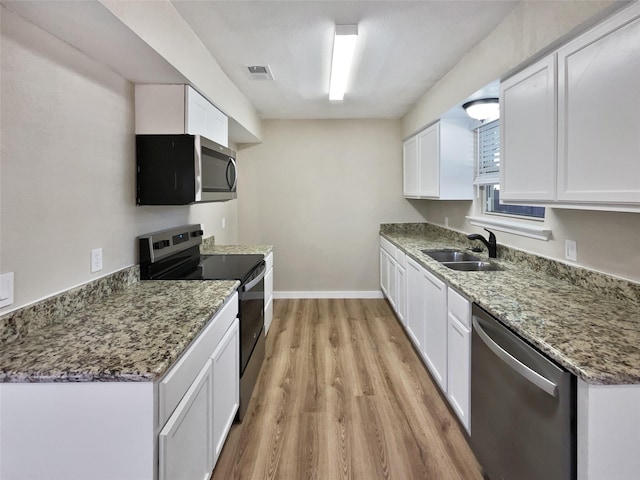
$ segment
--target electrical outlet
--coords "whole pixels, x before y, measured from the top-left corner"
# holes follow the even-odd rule
[[[91,274],[102,270],[103,266],[103,257],[102,248],[91,249]]]
[[[577,261],[577,245],[576,241],[570,240],[565,240],[565,258],[568,260],[573,261]]]
[[[225,229],[226,225],[226,217],[222,217],[221,224],[221,228],[224,229]]]

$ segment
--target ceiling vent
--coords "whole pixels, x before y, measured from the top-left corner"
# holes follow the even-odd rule
[[[265,65],[266,66],[255,65],[257,66],[247,66],[248,73],[250,78],[254,80],[273,80],[273,76],[269,66]]]

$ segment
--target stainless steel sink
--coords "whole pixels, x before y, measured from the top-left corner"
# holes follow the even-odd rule
[[[499,271],[504,269],[493,263],[483,261],[478,257],[469,253],[460,250],[450,249],[426,249],[421,251],[450,269],[461,271]]]
[[[499,271],[504,270],[499,266],[490,262],[478,261],[465,261],[461,262],[440,262],[445,266],[451,269],[461,271]]]
[[[430,250],[422,250],[423,253],[429,256],[435,260],[441,262],[464,262],[473,261],[478,262],[482,260],[478,257],[467,252],[451,249],[444,249]]]

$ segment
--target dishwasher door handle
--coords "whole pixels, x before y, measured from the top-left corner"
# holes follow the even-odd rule
[[[553,397],[557,397],[557,385],[524,364],[511,355],[499,345],[483,330],[477,317],[473,315],[473,327],[482,341],[494,354],[515,371],[534,385]]]

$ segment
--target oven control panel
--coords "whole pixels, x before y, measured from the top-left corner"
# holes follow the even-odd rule
[[[140,264],[151,264],[156,262],[161,259],[169,256],[191,247],[201,244],[204,233],[200,224],[193,224],[156,232],[138,237],[139,245]]]

